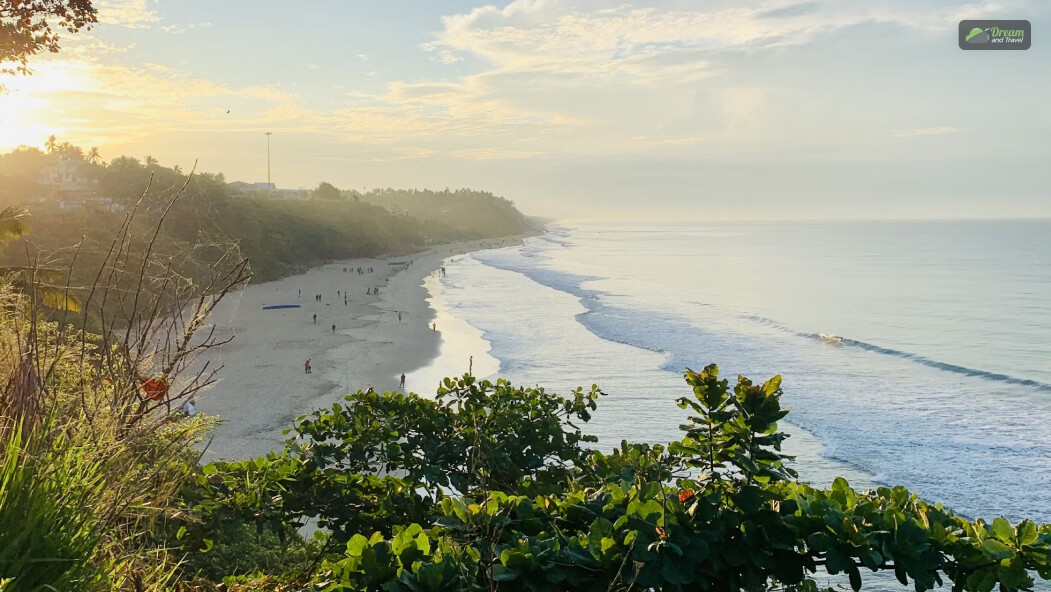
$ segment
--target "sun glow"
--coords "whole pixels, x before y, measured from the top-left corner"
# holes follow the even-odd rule
[[[84,65],[70,62],[55,62],[40,65],[31,76],[0,76],[0,84],[7,88],[0,95],[0,150],[9,150],[21,145],[42,146],[49,135],[62,135],[64,128],[60,125],[66,111],[60,105],[62,98],[84,89],[87,78],[82,71]]]
[[[61,133],[61,129],[42,123],[48,104],[46,99],[34,97],[28,93],[17,91],[10,91],[0,95],[0,150],[9,150],[21,145],[32,145],[41,146],[49,135]]]

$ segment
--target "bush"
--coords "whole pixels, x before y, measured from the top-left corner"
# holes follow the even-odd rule
[[[357,393],[340,405],[301,420],[283,455],[274,455],[261,466],[208,465],[198,483],[199,514],[236,506],[244,513],[258,500],[257,512],[293,524],[314,513],[330,523],[344,555],[327,558],[313,577],[313,586],[325,591],[514,590],[817,590],[817,578],[842,574],[855,591],[862,587],[862,571],[892,571],[901,583],[922,592],[950,580],[956,589],[987,592],[997,585],[1005,592],[1032,588],[1034,574],[1051,580],[1051,525],[963,519],[901,487],[858,492],[839,478],[825,491],[797,481],[780,446],[786,437],[776,425],[788,412],[780,406],[781,384],[779,376],[758,385],[740,376],[732,389],[713,366],[685,374],[694,396],[680,399],[680,406],[690,411],[681,440],[660,447],[625,443],[611,454],[584,451],[579,445],[590,440],[572,421],[587,422],[598,389],[563,399],[540,389],[513,389],[507,382],[476,383],[469,377],[445,385],[435,402],[396,394]],[[384,477],[386,484],[403,483],[406,493],[435,484],[456,484],[457,491],[428,490],[424,515],[389,511],[383,528],[346,536],[350,526],[367,526],[334,497],[320,504],[309,487],[342,475],[346,490],[369,485],[381,469],[400,475]]]

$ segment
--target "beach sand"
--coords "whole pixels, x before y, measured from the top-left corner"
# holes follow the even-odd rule
[[[211,315],[218,339],[234,338],[231,342],[203,354],[196,362],[220,368],[217,382],[197,395],[197,410],[221,419],[205,452],[205,460],[253,458],[281,448],[286,437],[282,433],[296,418],[316,408],[327,407],[350,392],[371,387],[380,392],[397,390],[400,376],[426,366],[439,354],[442,326],[433,331],[434,311],[428,307],[423,281],[448,257],[485,248],[505,246],[519,242],[525,236],[448,244],[411,255],[335,262],[282,280],[251,285],[226,297]],[[437,385],[407,385],[410,390],[431,393]],[[264,311],[263,306],[289,304],[302,307]],[[355,270],[372,267],[375,272],[359,275]],[[305,373],[304,361],[311,360],[312,373]],[[368,295],[369,288],[379,287],[379,295]],[[315,301],[315,294],[322,294],[321,302]]]

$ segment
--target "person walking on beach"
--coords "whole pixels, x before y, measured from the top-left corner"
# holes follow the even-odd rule
[[[313,321],[315,325],[317,320],[317,315],[315,312],[313,315]]]
[[[398,319],[400,323],[402,320],[402,314],[399,310],[398,315]]]
[[[332,326],[332,332],[335,333],[336,331],[336,326],[334,323]]]
[[[310,361],[308,358],[305,362],[304,367],[306,375],[311,373],[311,366]]]
[[[436,332],[436,322],[434,323],[432,323],[432,331]]]
[[[403,373],[400,378],[400,384],[399,389],[405,389],[406,375]]]

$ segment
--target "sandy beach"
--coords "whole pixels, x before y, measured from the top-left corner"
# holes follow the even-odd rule
[[[298,417],[313,409],[330,405],[349,392],[371,387],[380,391],[397,390],[400,375],[424,367],[439,354],[443,328],[432,329],[434,313],[427,304],[424,280],[438,269],[445,258],[475,250],[505,246],[520,242],[520,237],[446,244],[412,255],[336,262],[284,279],[249,286],[225,298],[212,315],[218,338],[234,337],[231,342],[204,354],[198,362],[221,366],[218,382],[196,396],[199,411],[222,418],[206,451],[206,459],[250,459],[281,448],[286,437],[281,433]],[[409,384],[409,390],[431,392],[434,388]],[[299,308],[263,309],[275,305],[299,305]],[[304,361],[310,360],[312,373],[305,373]],[[358,275],[358,267],[374,272]]]

